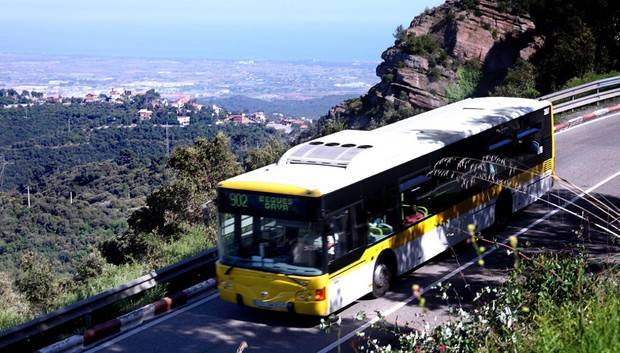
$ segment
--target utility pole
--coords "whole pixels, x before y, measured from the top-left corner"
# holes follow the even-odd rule
[[[2,155],[2,157],[0,160],[0,191],[2,190],[3,184],[3,177],[6,166],[9,165],[14,164],[14,163],[6,161],[4,155]]]
[[[166,154],[168,158],[170,155],[169,137],[168,130],[168,126],[167,121],[165,126],[166,144]]]
[[[70,192],[70,202],[71,206],[73,202],[73,194],[71,190]]]
[[[28,184],[27,187],[27,196],[28,208],[31,208],[30,191],[30,188]]]

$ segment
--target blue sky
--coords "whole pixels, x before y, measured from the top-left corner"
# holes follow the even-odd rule
[[[174,0],[109,0],[105,1],[71,0],[0,0],[0,52],[11,53],[60,54],[155,57],[234,59],[351,61],[378,61],[383,50],[393,42],[392,33],[397,24],[408,25],[412,18],[426,8],[439,5],[443,0],[320,0],[308,1],[284,0]]]

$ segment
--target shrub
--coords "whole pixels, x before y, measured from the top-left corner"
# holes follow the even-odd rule
[[[403,26],[402,24],[397,26],[393,34],[393,36],[395,39],[395,44],[397,44],[405,40],[407,36],[407,31]]]
[[[386,83],[390,83],[393,82],[394,78],[394,74],[390,73],[388,73],[382,76],[382,81]]]
[[[463,65],[459,66],[456,73],[457,75],[457,82],[451,84],[446,87],[446,96],[449,102],[455,102],[473,96],[482,76],[482,72],[479,63],[473,62],[468,62]]]
[[[405,43],[405,49],[409,54],[416,55],[431,56],[438,53],[441,49],[439,45],[431,35],[425,34],[420,36],[416,36],[416,35],[412,33],[407,36]]]
[[[430,81],[430,82],[434,82],[438,80],[441,76],[441,70],[436,67],[434,67],[429,70],[427,75]]]
[[[594,81],[612,77],[618,76],[620,75],[620,71],[614,71],[603,73],[599,73],[591,71],[581,76],[572,78],[565,83],[562,89],[566,89],[581,85],[587,83]]]
[[[73,279],[78,282],[83,282],[91,278],[96,277],[100,275],[106,262],[99,250],[94,249],[87,255],[82,257],[76,266],[76,274]]]
[[[32,313],[28,304],[24,297],[16,291],[12,277],[8,272],[0,272],[0,298],[3,298],[0,302],[0,330],[11,327],[29,319],[31,317]]]
[[[31,252],[25,252],[22,256],[20,260],[19,274],[16,281],[16,285],[19,290],[32,305],[40,309],[45,310],[52,304],[59,292],[59,281],[54,272],[49,270],[52,266],[47,259],[37,253]]]
[[[503,81],[494,90],[490,95],[497,96],[534,98],[539,96],[539,92],[535,89],[536,81],[536,70],[533,64],[523,60],[518,60],[509,70]]]

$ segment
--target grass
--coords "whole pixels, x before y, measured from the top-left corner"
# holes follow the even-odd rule
[[[479,66],[472,63],[468,63],[465,65],[459,66],[456,73],[457,77],[457,82],[451,84],[446,87],[446,96],[449,102],[456,102],[464,99],[473,96],[482,76],[482,72]]]
[[[147,265],[143,263],[131,263],[127,264],[119,265],[106,264],[103,269],[102,273],[98,276],[90,279],[84,283],[63,294],[54,308],[60,308],[78,301],[92,296],[102,292],[119,286],[141,276],[148,271]]]
[[[603,79],[618,76],[620,76],[620,71],[611,71],[613,72],[601,73],[591,72],[587,73],[580,77],[576,77],[571,79],[565,83],[562,89],[566,89],[578,86],[584,84]]]
[[[37,313],[33,308],[28,308],[28,303],[21,299],[10,300],[5,306],[0,303],[0,331],[22,323],[44,314],[116,287],[142,276],[149,271],[169,265],[194,255],[210,247],[214,243],[205,235],[210,234],[211,229],[207,229],[203,226],[187,227],[185,234],[179,239],[172,241],[154,240],[156,252],[147,256],[147,260],[119,265],[105,264],[100,274],[81,283],[74,283],[68,279],[64,281],[66,284],[56,300],[52,300],[46,311]],[[150,289],[145,293],[135,298],[130,298],[120,303],[110,310],[112,314],[116,313],[120,315],[141,306],[152,302],[163,297],[167,290],[167,285],[161,284]],[[0,292],[6,296],[9,288],[3,291],[1,287]],[[10,287],[11,292],[7,295],[16,296]]]
[[[211,240],[210,242],[205,235],[211,231],[204,226],[200,225],[198,226],[188,227],[183,237],[175,241],[162,243],[157,258],[157,263],[164,265],[172,264],[197,254],[197,253],[215,245]]]
[[[592,289],[591,296],[575,301],[558,305],[549,305],[539,312],[533,323],[534,329],[527,337],[523,337],[525,346],[522,352],[565,353],[581,353],[620,352],[620,290],[618,270],[606,272],[596,276],[593,281],[597,283]]]
[[[32,318],[29,313],[19,312],[12,308],[2,308],[0,311],[0,331],[17,325],[31,319]]]

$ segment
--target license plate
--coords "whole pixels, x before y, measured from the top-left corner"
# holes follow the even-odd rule
[[[280,309],[288,307],[286,302],[274,301],[272,301],[268,302],[259,300],[254,300],[253,302],[255,306],[262,308],[273,309]]]

